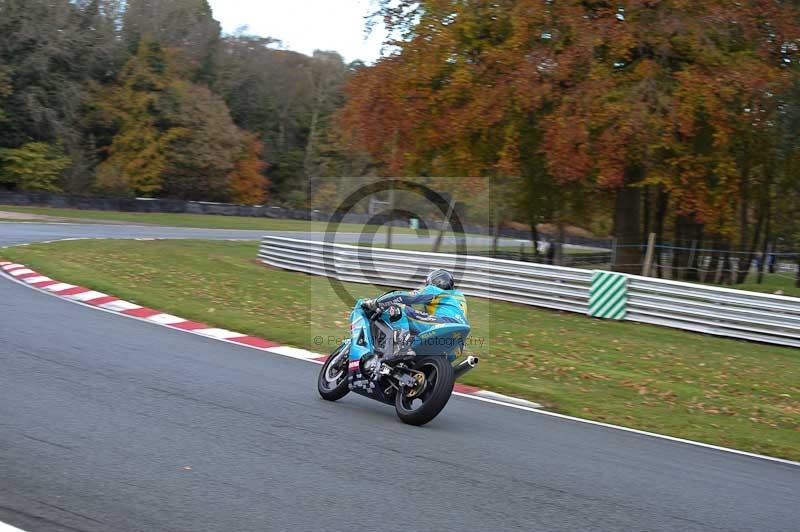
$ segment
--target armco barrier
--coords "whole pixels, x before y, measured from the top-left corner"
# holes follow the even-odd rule
[[[279,268],[330,277],[345,282],[379,284],[408,288],[418,287],[431,269],[439,267],[452,268],[459,272],[459,289],[468,295],[585,314],[589,314],[589,302],[594,276],[595,290],[602,289],[601,282],[608,276],[596,275],[594,270],[569,268],[471,256],[362,247],[269,236],[262,240],[258,256],[263,263]],[[704,333],[795,347],[800,347],[800,299],[628,275],[624,296],[626,300],[624,312],[613,312],[611,317],[624,316],[625,320],[665,326]]]
[[[592,272],[588,270],[565,268],[472,256],[458,258],[454,255],[361,247],[275,237],[264,237],[259,252],[260,261],[275,267],[331,277],[346,282],[371,283],[410,288],[419,286],[431,269],[439,267],[454,269],[459,272],[459,288],[464,294],[574,312],[586,313]]]
[[[629,276],[628,291],[627,320],[666,326],[710,334],[771,343],[795,347],[800,347],[800,298],[773,295],[637,276]]]

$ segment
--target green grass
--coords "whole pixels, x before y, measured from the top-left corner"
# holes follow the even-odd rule
[[[757,283],[757,275],[753,274],[749,275],[744,284],[724,287],[743,290],[785,295],[787,296],[800,297],[800,288],[796,284],[796,276],[789,273],[776,273],[774,274],[764,274],[762,284]]]
[[[652,326],[594,320],[582,316],[469,297],[472,339],[485,342],[471,350],[482,357],[481,367],[466,376],[466,383],[541,402],[551,409],[568,414],[800,461],[800,351],[713,337]],[[268,268],[255,262],[255,243],[191,241],[74,241],[3,249],[4,258],[25,264],[61,280],[86,286],[184,317],[318,351],[331,351],[335,339],[318,346],[314,338],[347,335],[349,308],[334,295],[327,279]],[[369,295],[378,289],[365,285],[345,285],[352,294]]]
[[[327,230],[327,222],[316,222],[297,220],[286,220],[255,217],[244,217],[213,215],[158,213],[140,213],[55,208],[45,207],[10,206],[0,205],[0,214],[4,211],[35,215],[41,215],[78,220],[125,222],[180,227],[230,229],[244,229],[278,231],[321,232]],[[432,251],[431,244],[399,244],[395,242],[392,247],[396,249],[419,251]],[[359,224],[339,224],[337,232],[361,232],[367,227]],[[467,251],[491,251],[492,245],[474,245],[470,244]],[[455,245],[443,244],[439,251],[445,253],[454,253],[458,249]],[[499,246],[498,250],[519,252],[519,245]],[[415,234],[411,229],[394,227],[393,232],[397,234]],[[385,247],[385,238],[377,238],[373,244],[378,247]],[[582,248],[567,248],[566,253],[575,253],[586,252]],[[35,219],[10,219],[0,215],[0,220],[21,221],[38,221]],[[377,228],[376,234],[385,235],[385,227]],[[526,242],[525,250],[530,252],[530,242]]]
[[[793,297],[800,297],[800,288],[796,284],[796,274],[786,273],[777,273],[773,274],[765,273],[761,283],[757,283],[757,274],[750,273],[747,278],[745,283],[732,285],[712,283],[701,283],[698,281],[695,283],[710,286],[714,286],[728,289],[749,291],[781,295]],[[602,269],[606,270],[610,269],[611,265],[607,263],[606,264],[590,265],[586,265],[585,268],[590,269]],[[696,281],[681,281],[684,282],[694,282]]]

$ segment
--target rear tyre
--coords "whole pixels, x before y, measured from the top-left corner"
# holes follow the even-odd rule
[[[436,417],[446,405],[452,393],[455,381],[453,368],[445,356],[437,356],[422,359],[414,364],[414,369],[425,374],[425,382],[424,386],[412,389],[404,388],[396,394],[395,401],[397,415],[404,423],[417,426],[424,425]]]
[[[321,370],[318,377],[318,392],[323,399],[330,401],[337,401],[349,393],[348,374],[349,344],[342,344],[328,357]]]

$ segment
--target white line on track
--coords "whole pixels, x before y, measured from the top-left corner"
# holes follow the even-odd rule
[[[799,467],[800,463],[789,460],[714,445],[636,429],[570,416],[536,408],[458,392],[452,394],[467,399],[469,399],[561,419],[635,434],[738,455],[758,459]],[[72,299],[65,298],[43,289],[29,285],[0,270],[0,275],[11,281],[31,289],[89,308],[140,321],[163,326],[175,331],[184,332],[211,339],[282,356],[304,360],[322,365],[321,361],[310,359],[311,352],[287,346],[264,348],[245,345],[222,338],[199,334],[195,331],[176,329],[152,320],[123,314],[109,309],[91,305]],[[0,532],[6,532],[0,526]]]
[[[14,527],[10,525],[0,522],[0,532],[25,532],[20,529]]]

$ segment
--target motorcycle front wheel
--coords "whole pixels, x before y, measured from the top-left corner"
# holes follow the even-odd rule
[[[419,378],[419,385],[413,388],[404,388],[396,394],[395,403],[397,415],[403,422],[411,425],[420,426],[429,422],[437,416],[446,405],[452,393],[455,381],[453,368],[445,356],[437,356],[422,359],[415,363],[413,369],[424,374],[424,380]]]
[[[336,401],[344,397],[349,392],[348,375],[349,345],[342,344],[328,357],[321,370],[318,377],[318,392],[323,399],[330,401]]]

